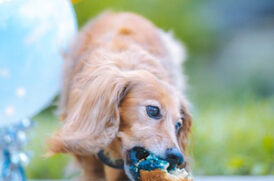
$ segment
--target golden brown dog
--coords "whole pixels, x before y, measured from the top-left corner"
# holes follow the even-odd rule
[[[159,156],[173,161],[178,165],[183,163],[188,134],[191,128],[191,118],[187,109],[186,100],[182,94],[182,90],[185,85],[182,74],[180,69],[184,54],[182,47],[171,35],[158,29],[151,23],[142,17],[131,13],[105,13],[85,26],[76,39],[66,59],[64,77],[61,98],[62,127],[56,133],[51,140],[51,152],[56,153],[69,153],[74,155],[83,170],[83,180],[89,181],[96,180],[119,181],[125,179],[133,179],[128,171],[126,151],[135,147],[142,147]],[[103,150],[107,154],[106,159],[115,160],[111,162],[98,158],[97,153]],[[124,160],[123,170],[112,168],[119,159]]]

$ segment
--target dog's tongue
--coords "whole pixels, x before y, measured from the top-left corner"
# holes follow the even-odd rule
[[[135,180],[139,180],[140,176],[140,170],[146,170],[150,171],[152,170],[159,169],[164,170],[168,168],[169,164],[169,162],[161,158],[160,158],[151,152],[148,151],[141,147],[134,147],[134,148],[128,151],[127,158],[127,164],[128,164],[130,168],[129,169]]]

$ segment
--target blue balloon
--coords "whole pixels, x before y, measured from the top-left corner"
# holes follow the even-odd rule
[[[0,0],[0,126],[6,126],[26,118],[32,117],[44,108],[49,105],[52,100],[59,91],[59,87],[63,61],[62,55],[75,34],[77,30],[77,25],[74,11],[70,1],[66,0]]]

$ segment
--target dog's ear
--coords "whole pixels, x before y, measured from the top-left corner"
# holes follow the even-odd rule
[[[96,153],[110,144],[118,132],[119,128],[120,118],[118,106],[128,90],[129,82],[120,70],[109,67],[105,67],[100,69],[96,68],[92,71],[88,71],[90,75],[77,75],[78,79],[71,91],[68,102],[70,109],[66,110],[67,115],[60,130],[56,134],[50,141],[50,149],[53,153],[68,152],[78,154],[91,154]],[[82,80],[83,76],[86,80]]]
[[[188,144],[188,137],[191,132],[192,122],[192,118],[186,105],[186,102],[185,104],[182,98],[181,100],[181,105],[180,109],[182,117],[182,122],[183,124],[180,130],[179,131],[178,135],[179,145],[183,153],[185,153],[186,148]]]

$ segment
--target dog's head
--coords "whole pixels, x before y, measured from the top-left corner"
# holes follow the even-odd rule
[[[52,151],[57,152],[68,152],[83,155],[93,154],[107,147],[114,139],[118,139],[121,145],[123,158],[127,164],[126,155],[127,151],[135,147],[141,147],[155,154],[176,164],[182,164],[187,137],[191,126],[191,118],[188,112],[184,98],[176,89],[165,81],[160,80],[152,74],[146,71],[139,71],[123,72],[115,68],[105,66],[104,68],[98,69],[95,68],[91,75],[78,75],[79,80],[75,81],[68,98],[68,110],[62,127],[52,140]],[[83,80],[79,78],[89,76]]]

